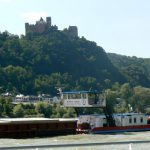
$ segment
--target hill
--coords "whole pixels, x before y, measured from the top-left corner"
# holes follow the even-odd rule
[[[74,37],[67,36],[66,31],[59,31],[56,27],[51,27],[47,32],[43,33],[29,34],[26,36],[21,36],[20,38],[7,32],[0,33],[0,88],[1,92],[8,91],[18,93],[30,94],[45,93],[49,93],[55,95],[57,92],[55,87],[64,87],[65,90],[79,89],[83,89],[87,90],[91,88],[100,90],[104,88],[106,79],[108,79],[114,82],[124,82],[126,81],[123,75],[120,74],[117,68],[113,66],[102,47],[97,46],[95,42],[88,41],[84,38]]]
[[[109,58],[115,67],[117,67],[120,71],[126,78],[129,83],[134,86],[140,85],[146,87],[150,87],[150,59],[146,58],[142,58],[132,57],[121,55],[116,54],[112,53],[109,53],[107,54]]]

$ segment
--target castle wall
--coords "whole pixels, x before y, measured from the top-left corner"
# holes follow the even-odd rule
[[[47,25],[45,24],[36,24],[35,27],[35,32],[40,33],[42,33],[47,30]]]
[[[49,28],[51,25],[51,17],[46,17],[46,22]]]
[[[78,37],[78,30],[76,26],[69,26],[68,31],[71,37]]]
[[[52,27],[51,22],[51,17],[46,17],[46,21],[42,20],[44,19],[42,18],[41,17],[39,21],[36,21],[36,24],[33,24],[25,23],[25,34],[27,35],[28,33],[32,34],[37,33],[43,33],[48,31],[48,29]],[[67,36],[68,34],[68,37],[73,38],[78,37],[78,31],[77,26],[69,26],[69,27],[65,32]]]

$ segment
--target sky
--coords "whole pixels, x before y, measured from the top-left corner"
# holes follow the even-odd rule
[[[48,15],[52,18],[52,24],[57,25],[60,30],[69,27],[69,25],[77,26],[80,37],[84,36],[88,40],[96,42],[98,46],[103,47],[106,52],[115,53],[130,56],[135,56],[145,58],[150,58],[150,0],[0,0],[0,32],[8,31],[13,34],[22,35],[20,34],[25,34],[24,22],[34,23],[41,18],[42,16],[44,20]]]

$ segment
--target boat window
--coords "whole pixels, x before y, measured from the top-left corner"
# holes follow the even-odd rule
[[[91,104],[97,104],[98,100],[98,94],[93,93],[89,93],[91,94],[88,94],[89,104],[93,105]]]
[[[81,99],[81,94],[76,94],[75,97],[77,99]]]
[[[140,120],[142,124],[143,121],[143,117],[142,116]]]
[[[68,99],[72,99],[72,98],[71,94],[68,94]]]
[[[95,98],[95,95],[90,93],[89,95],[88,93],[88,98],[92,100],[96,99]]]
[[[136,118],[134,118],[134,123],[136,123]]]
[[[81,99],[81,94],[69,94],[68,97],[68,99]]]
[[[63,99],[67,99],[67,95],[65,93],[63,96]]]
[[[129,118],[129,123],[132,123],[132,118]]]
[[[86,94],[82,94],[82,98],[85,99],[86,99]]]

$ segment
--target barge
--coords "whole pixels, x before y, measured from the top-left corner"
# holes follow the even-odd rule
[[[69,107],[75,107],[76,111],[79,116],[78,118],[77,125],[77,130],[76,128],[77,133],[92,133],[96,134],[101,133],[108,133],[125,132],[144,131],[150,131],[150,128],[149,119],[147,115],[140,113],[131,113],[117,114],[113,114],[110,110],[110,109],[107,105],[105,95],[98,93],[100,92],[94,91],[79,91],[67,92],[63,92],[60,90],[61,97],[64,103],[64,106]],[[83,108],[98,108],[103,109],[104,115],[79,115],[77,109],[82,107]]]
[[[50,136],[63,135],[72,134],[76,134],[76,131],[77,119],[61,119],[57,118],[53,119],[45,118],[7,118],[5,119],[0,119],[0,138],[22,138],[33,137]]]
[[[138,113],[125,113],[123,114],[114,114],[115,126],[109,126],[106,118],[105,115],[81,115],[77,123],[77,130],[76,128],[77,133],[85,133],[102,134],[110,133],[125,132],[133,132],[146,131],[150,131],[150,125],[148,120],[148,116],[144,114]]]

